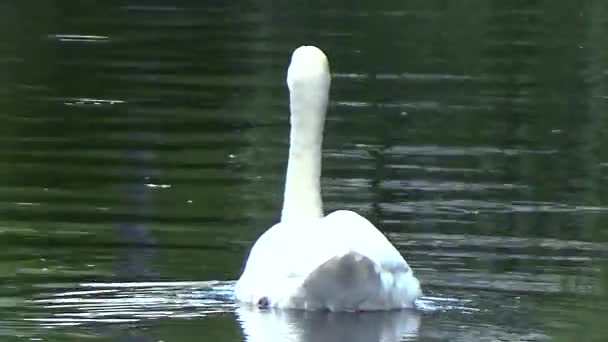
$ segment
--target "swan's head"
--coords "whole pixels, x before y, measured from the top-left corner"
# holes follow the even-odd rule
[[[290,65],[288,69],[287,82],[290,91],[294,91],[302,85],[312,85],[316,87],[322,87],[322,90],[329,90],[330,77],[329,64],[326,55],[318,48],[314,46],[301,46],[293,52]]]
[[[322,140],[322,133],[329,96],[330,80],[330,73],[328,60],[325,54],[318,48],[314,46],[301,46],[293,52],[287,75],[287,83],[290,93],[290,100],[292,135],[298,135],[298,141],[292,141],[292,147],[307,146],[315,146],[320,147]]]

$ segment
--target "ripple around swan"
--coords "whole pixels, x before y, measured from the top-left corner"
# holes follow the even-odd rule
[[[390,233],[389,238],[403,253],[431,293],[449,293],[468,290],[480,291],[489,291],[495,294],[502,292],[524,296],[530,296],[535,293],[547,295],[554,294],[591,296],[599,285],[598,278],[602,271],[594,261],[608,252],[608,243],[603,243],[545,238],[534,238],[426,233]],[[526,267],[503,273],[494,273],[491,269],[502,269],[510,265],[522,263]],[[477,302],[474,306],[483,307],[483,303]]]
[[[65,328],[70,327],[93,328],[100,325],[113,325],[122,326],[138,322],[166,318],[178,318],[195,319],[226,314],[236,314],[249,341],[267,341],[270,335],[278,336],[279,340],[294,341],[334,340],[347,341],[397,341],[413,339],[417,336],[420,326],[421,314],[430,314],[438,311],[468,313],[478,312],[479,308],[471,307],[472,301],[442,296],[421,298],[417,303],[419,310],[357,314],[353,313],[306,312],[286,310],[267,311],[237,306],[232,299],[233,282],[143,282],[81,283],[75,284],[65,283],[45,284],[39,287],[36,295],[24,304],[27,309],[23,320],[45,328]]]
[[[50,313],[50,316],[34,314],[24,320],[36,322],[43,326],[52,326],[75,325],[95,323],[123,323],[147,319],[170,318],[193,318],[234,311],[234,304],[231,299],[233,283],[211,282],[128,282],[126,283],[92,283],[70,284],[46,284],[44,288],[52,288],[52,291],[43,291],[32,299],[28,304],[32,309],[38,307]]]
[[[534,290],[534,286],[541,286],[540,291],[552,290],[538,281],[521,288],[524,278],[506,277],[488,279],[490,286],[470,281],[481,278],[477,275],[467,277],[451,272],[433,274],[442,275],[443,280],[429,278],[425,280],[429,289],[427,295],[417,301],[418,310],[366,314],[289,311],[266,311],[235,305],[232,300],[233,282],[129,282],[68,284],[64,283],[48,284],[38,287],[38,294],[24,304],[27,309],[22,319],[42,327],[58,329],[79,328],[81,336],[86,336],[91,329],[98,335],[102,326],[127,327],[131,324],[141,324],[146,321],[168,318],[196,319],[227,314],[237,316],[248,341],[314,341],[318,340],[347,341],[403,341],[416,340],[420,334],[430,337],[435,329],[429,330],[420,325],[424,319],[430,325],[441,324],[436,313],[470,316],[483,315],[495,310],[490,304],[495,300],[476,296],[463,298],[461,293],[469,288],[503,290],[520,295],[512,301],[513,309],[507,302],[502,310],[521,310],[520,297]],[[530,336],[547,337],[542,334],[527,331],[506,330],[497,325],[487,325],[486,336],[508,336],[515,338]],[[423,268],[419,273],[426,276]],[[499,291],[492,296],[500,295]],[[20,326],[22,332],[27,331]]]

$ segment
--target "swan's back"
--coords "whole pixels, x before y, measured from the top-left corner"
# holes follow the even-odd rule
[[[271,306],[276,307],[308,309],[327,309],[335,311],[384,310],[413,307],[415,299],[421,295],[420,286],[408,264],[382,233],[363,217],[351,211],[337,211],[321,219],[287,223],[279,223],[266,232],[256,243],[250,254],[245,271],[236,288],[237,299],[246,302],[255,303],[262,298],[267,298]]]

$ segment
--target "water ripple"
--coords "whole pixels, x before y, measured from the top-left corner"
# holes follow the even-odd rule
[[[49,312],[51,316],[29,317],[25,319],[47,326],[66,325],[75,325],[87,323],[120,323],[166,317],[174,317],[188,318],[201,317],[211,314],[234,311],[234,304],[231,299],[233,282],[224,283],[216,281],[209,282],[137,282],[115,283],[84,283],[75,285],[63,284],[46,284],[45,287],[61,288],[71,287],[64,291],[45,293],[36,296],[28,304],[34,307],[39,307],[43,310]]]

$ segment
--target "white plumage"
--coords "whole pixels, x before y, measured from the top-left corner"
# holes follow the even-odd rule
[[[321,159],[321,146],[330,85],[329,65],[326,57],[320,49],[312,46],[302,46],[294,51],[288,71],[287,81],[290,92],[291,128],[289,157],[281,222],[277,223],[263,234],[252,248],[243,273],[234,288],[237,301],[271,307],[315,310],[326,309],[333,311],[386,310],[413,307],[415,299],[421,295],[420,285],[407,263],[385,236],[363,217],[351,211],[340,210],[323,217],[320,187]]]

